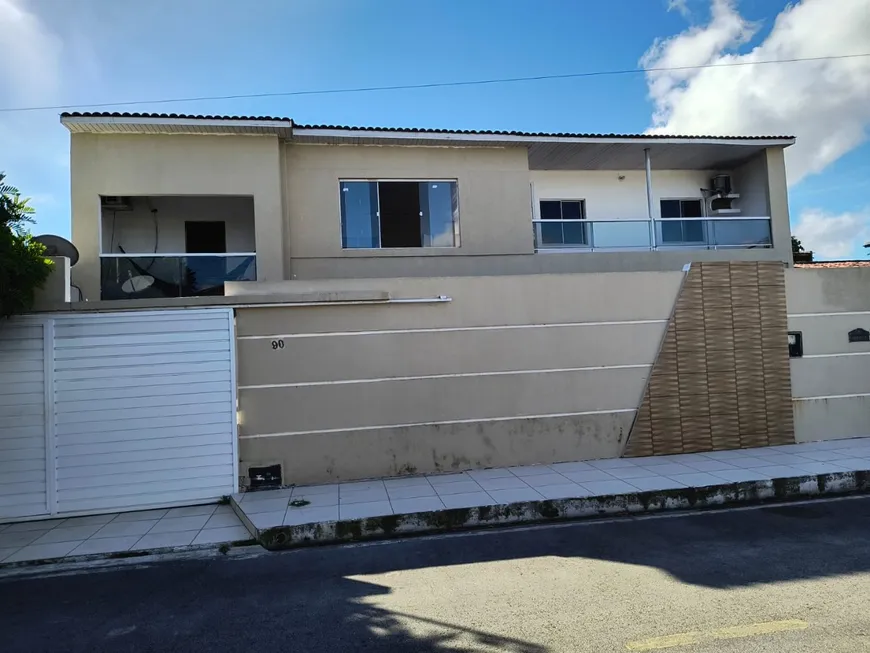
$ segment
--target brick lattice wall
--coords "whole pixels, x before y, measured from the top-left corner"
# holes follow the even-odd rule
[[[781,263],[734,262],[693,264],[680,293],[660,351],[655,363],[624,453],[627,457],[698,452],[794,443],[794,432],[787,339],[787,322],[784,271]]]

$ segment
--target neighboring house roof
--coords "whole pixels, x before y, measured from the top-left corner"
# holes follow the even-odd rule
[[[461,130],[393,127],[368,127],[296,124],[289,118],[266,116],[227,116],[153,113],[74,112],[61,114],[61,121],[72,133],[219,134],[273,134],[300,144],[337,144],[421,146],[528,147],[530,169],[606,169],[639,170],[644,168],[643,149],[650,148],[654,167],[669,169],[729,169],[741,164],[767,147],[786,147],[794,143],[793,136],[737,136],[540,132],[488,130]]]
[[[819,268],[841,268],[870,267],[870,260],[846,260],[842,261],[816,261],[808,263],[795,263],[794,268],[804,268],[808,269]]]

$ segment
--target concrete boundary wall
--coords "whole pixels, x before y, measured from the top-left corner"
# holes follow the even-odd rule
[[[870,329],[870,269],[857,268],[795,269],[787,272],[788,330],[802,333],[803,356],[790,360],[792,379],[796,440],[800,442],[861,437],[870,434],[870,342],[849,342],[848,333],[857,328]]]
[[[254,307],[237,309],[240,455],[242,476],[251,465],[282,463],[285,483],[312,483],[380,476],[620,456],[684,274],[678,272],[664,272],[331,281],[270,284],[263,291],[327,291],[337,284],[347,290],[382,289],[398,300],[419,299],[420,303],[309,307]],[[450,300],[426,302],[441,296]]]

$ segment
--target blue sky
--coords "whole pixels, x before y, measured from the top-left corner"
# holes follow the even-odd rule
[[[870,0],[804,0],[787,13],[785,0],[503,0],[251,0],[245,4],[223,0],[0,0],[0,54],[6,65],[0,75],[0,108],[439,82],[657,66],[694,65],[729,60],[758,60],[870,52]],[[650,128],[688,133],[795,133],[804,149],[789,153],[791,220],[806,243],[835,258],[865,256],[857,243],[870,238],[870,146],[866,142],[870,111],[870,58],[845,61],[743,67],[709,73],[630,75],[451,88],[126,106],[117,110],[289,116],[298,122],[371,125],[552,131],[641,132]],[[36,231],[69,235],[68,135],[58,123],[58,110],[0,113],[0,169],[33,200],[39,216]],[[710,84],[723,93],[709,93]]]

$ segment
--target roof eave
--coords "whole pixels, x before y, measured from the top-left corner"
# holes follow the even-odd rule
[[[242,134],[274,134],[289,138],[292,133],[292,119],[270,120],[179,118],[110,116],[70,116],[62,115],[60,121],[71,133],[166,133],[219,134],[235,133]]]
[[[514,143],[518,145],[540,143],[586,144],[619,143],[662,145],[688,143],[709,144],[750,145],[757,147],[787,147],[795,143],[794,137],[754,138],[691,136],[678,137],[658,136],[643,137],[629,136],[569,136],[515,135],[492,133],[448,133],[420,131],[403,131],[360,129],[331,129],[296,127],[293,131],[293,139],[311,143],[333,141],[337,139],[358,141],[389,141],[393,142],[425,140],[447,144],[456,143],[503,145],[507,143]]]

